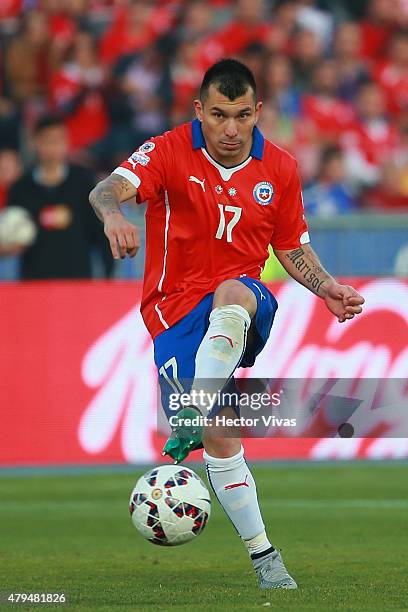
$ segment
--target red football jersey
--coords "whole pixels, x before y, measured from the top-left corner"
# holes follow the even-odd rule
[[[304,216],[302,196],[296,161],[290,154],[264,139],[259,130],[255,127],[250,157],[238,166],[226,168],[215,161],[206,150],[200,122],[196,120],[146,142],[114,172],[126,178],[138,189],[137,202],[148,201],[146,216],[146,260],[141,312],[146,325],[153,338],[177,322],[195,307],[205,295],[214,291],[223,280],[246,276],[259,278],[268,254],[268,245],[284,250],[295,249],[309,241],[308,229]]]

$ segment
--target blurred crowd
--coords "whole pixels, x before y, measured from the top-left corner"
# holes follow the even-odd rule
[[[43,114],[58,113],[68,132],[70,158],[103,176],[131,153],[143,140],[192,118],[192,102],[205,70],[217,59],[234,56],[242,60],[254,71],[264,105],[259,126],[266,137],[296,155],[305,187],[304,196],[307,213],[326,217],[366,208],[391,211],[408,209],[408,0],[321,0],[60,0],[0,0],[0,207],[6,203],[8,190],[32,159],[30,143],[34,127]]]

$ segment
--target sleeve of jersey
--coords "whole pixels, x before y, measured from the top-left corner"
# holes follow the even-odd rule
[[[291,174],[286,188],[282,194],[281,199],[279,204],[278,215],[271,241],[272,247],[277,250],[290,250],[298,248],[302,245],[310,242],[308,227],[305,218],[302,194],[301,188],[301,184],[296,165],[295,165]]]
[[[170,174],[169,167],[172,162],[172,155],[165,135],[152,138],[139,147],[130,157],[114,170],[114,174],[117,174],[127,179],[138,190],[136,200],[140,203],[160,195],[166,189],[166,177]]]

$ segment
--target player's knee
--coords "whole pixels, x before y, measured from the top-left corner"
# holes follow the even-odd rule
[[[241,447],[241,443],[240,439],[236,438],[227,438],[216,436],[214,436],[207,432],[203,439],[203,445],[205,450],[210,456],[220,458],[226,458],[231,457],[235,455],[239,452]]]
[[[246,309],[252,318],[256,314],[257,304],[256,299],[252,291],[241,282],[234,280],[227,280],[220,284],[216,290],[214,295],[213,304],[213,308],[231,304],[237,304]]]

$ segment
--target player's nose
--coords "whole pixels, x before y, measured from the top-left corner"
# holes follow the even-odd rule
[[[225,134],[228,138],[232,138],[236,137],[237,133],[238,133],[235,119],[231,118],[227,120],[225,128]]]

